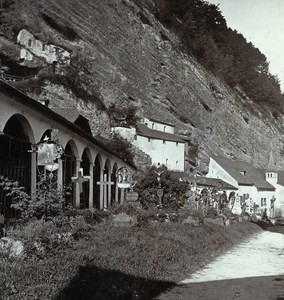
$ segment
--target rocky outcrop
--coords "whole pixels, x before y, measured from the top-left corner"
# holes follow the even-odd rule
[[[283,131],[283,115],[277,119],[247,98],[240,88],[233,90],[200,66],[194,59],[183,52],[179,39],[171,32],[162,26],[151,11],[151,0],[139,5],[130,0],[82,1],[53,0],[41,3],[44,14],[55,20],[60,20],[63,25],[76,31],[77,39],[69,40],[46,24],[38,13],[37,25],[54,44],[62,45],[72,50],[71,65],[75,66],[77,71],[74,82],[84,88],[89,97],[72,97],[85,115],[90,117],[93,130],[105,136],[110,128],[106,114],[99,108],[95,99],[100,99],[106,108],[113,104],[130,103],[139,108],[139,113],[175,124],[179,134],[189,137],[194,143],[199,145],[199,157],[205,165],[210,154],[222,154],[232,158],[237,157],[251,162],[258,167],[265,168],[269,160],[269,156],[272,152],[277,168],[281,170],[284,166],[282,155],[284,141],[282,137]],[[68,100],[62,93],[62,103]]]

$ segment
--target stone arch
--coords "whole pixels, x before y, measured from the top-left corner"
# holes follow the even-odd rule
[[[32,160],[31,145],[34,141],[34,137],[32,129],[27,119],[23,116],[19,114],[15,114],[8,119],[4,127],[3,132],[0,136],[0,174],[12,181],[17,181],[21,187],[25,187],[25,192],[31,194],[32,179],[34,175],[32,172]],[[0,186],[0,214],[4,215],[4,218],[11,218],[15,216],[15,211],[10,208],[12,197],[8,195],[6,191]]]
[[[91,153],[89,149],[90,148],[85,148],[82,154],[81,158],[80,167],[83,171],[83,175],[86,176],[90,176],[90,166],[92,162],[91,157]],[[82,190],[80,193],[80,208],[88,208],[89,206],[89,200],[90,186],[90,182],[88,181],[84,181],[82,184]]]
[[[20,132],[16,133],[18,136],[18,138],[23,139],[30,142],[31,143],[35,143],[35,138],[33,130],[30,124],[30,123],[26,117],[20,114],[14,114],[8,119],[4,127],[3,132],[7,134],[12,133],[9,131],[13,130],[13,127],[17,127],[20,123],[20,127],[21,127],[23,131],[21,134]]]
[[[108,158],[107,158],[104,165],[104,175],[105,179],[103,180],[108,180],[106,181],[111,182],[111,172],[112,172],[110,159]],[[107,184],[106,193],[106,206],[109,207],[111,206],[111,185],[109,184]]]
[[[117,179],[116,175],[118,168],[118,166],[116,162],[115,162],[112,169],[111,177],[111,181],[115,183],[111,186],[111,204],[113,204],[118,201],[119,197],[119,190],[117,186]]]
[[[73,140],[69,140],[65,147],[64,152],[61,159],[62,159],[63,181],[63,185],[65,189],[68,193],[66,195],[66,204],[69,205],[75,206],[75,194],[74,189],[71,178],[76,175],[76,167],[78,155],[78,150],[76,145],[74,141]]]
[[[66,148],[68,144],[70,146],[73,154],[75,155],[76,159],[79,159],[79,152],[78,147],[76,143],[73,139],[71,139],[66,143],[65,148]]]
[[[102,208],[101,207],[100,202],[101,195],[100,186],[99,182],[101,181],[101,172],[103,164],[102,158],[100,154],[97,154],[94,162],[93,175],[93,180],[94,184],[93,195],[94,207],[98,209]]]

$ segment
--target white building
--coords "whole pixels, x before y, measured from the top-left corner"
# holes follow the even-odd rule
[[[242,203],[244,200],[250,208],[249,211],[252,212],[252,206],[257,205],[260,210],[268,209],[267,210],[270,214],[271,203],[271,199],[277,195],[275,187],[270,183],[266,181],[263,173],[258,170],[248,163],[240,160],[233,160],[220,156],[210,157],[209,171],[206,177],[215,178],[221,179],[228,183],[229,183],[238,189],[238,195],[241,199]]]
[[[144,118],[143,123],[137,124],[137,128],[131,128],[117,127],[113,128],[113,131],[117,132],[124,138],[140,149],[151,157],[153,165],[163,165],[167,166],[169,170],[184,171],[185,159],[185,141],[178,135],[174,134],[175,126],[172,124],[160,121],[150,118]]]
[[[275,187],[275,197],[276,199],[274,204],[275,216],[278,217],[284,216],[284,174],[281,172],[268,172],[268,170],[265,174],[266,178],[266,182],[267,180],[271,185]]]

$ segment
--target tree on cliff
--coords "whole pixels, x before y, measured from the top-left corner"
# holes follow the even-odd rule
[[[181,40],[185,50],[196,57],[199,62],[212,72],[223,79],[232,87],[240,85],[250,98],[257,102],[261,102],[273,111],[278,108],[282,113],[284,110],[283,102],[284,98],[281,92],[278,78],[269,73],[269,64],[265,56],[251,43],[247,42],[243,35],[232,29],[227,27],[226,21],[223,16],[218,6],[214,5],[202,0],[166,0],[162,1],[156,0],[158,10],[157,14],[160,20],[169,28],[177,33]]]

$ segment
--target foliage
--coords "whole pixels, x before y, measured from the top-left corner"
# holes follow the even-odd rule
[[[1,34],[12,40],[18,31],[27,25],[29,21],[28,15],[36,15],[39,10],[40,6],[40,1],[28,0],[4,0],[4,9],[0,13],[0,34]]]
[[[194,55],[201,64],[218,76],[222,78],[232,87],[240,85],[250,98],[265,105],[272,111],[280,108],[283,113],[283,96],[280,89],[279,81],[277,77],[269,73],[269,64],[265,56],[251,43],[247,42],[243,35],[232,29],[227,26],[226,21],[217,5],[201,0],[170,0],[160,1],[156,0],[158,10],[157,14],[159,19],[169,28],[177,33],[181,40],[184,48],[187,52]]]
[[[123,202],[123,203],[116,206],[113,206],[111,210],[112,214],[118,214],[123,213],[133,216],[131,215],[136,215],[141,214],[142,209],[136,204],[138,203],[127,202]]]
[[[134,127],[135,127],[139,120],[139,118],[137,115],[137,107],[128,103],[124,106],[123,105],[119,107],[114,103],[107,110],[107,112],[113,124],[113,126]]]
[[[132,150],[132,146],[130,142],[123,138],[117,133],[113,133],[110,139],[105,140],[105,143],[109,150],[110,150],[116,153],[119,157],[125,161],[130,162],[128,163],[133,163],[134,155]]]
[[[248,223],[239,223],[229,227],[215,226],[210,227],[204,226],[199,227],[179,224],[158,224],[141,227],[112,227],[108,225],[97,225],[89,235],[83,240],[76,240],[66,245],[68,247],[57,247],[56,251],[46,252],[45,258],[39,261],[32,258],[14,261],[8,260],[1,260],[0,267],[0,275],[1,296],[5,299],[30,299],[31,297],[39,299],[59,299],[58,294],[62,292],[62,287],[69,287],[76,294],[60,298],[61,299],[75,299],[77,294],[84,295],[84,299],[116,299],[118,290],[122,299],[135,299],[126,295],[136,290],[143,299],[152,299],[147,289],[149,282],[137,284],[138,278],[147,278],[150,282],[155,280],[177,282],[189,276],[194,271],[233,245],[238,243],[261,229],[256,225]],[[100,278],[95,284],[94,294],[86,294],[86,290],[94,286],[94,278]],[[125,276],[126,273],[129,277],[125,280],[120,280],[116,275]],[[96,273],[90,273],[90,269],[97,270]]]
[[[30,198],[22,197],[18,196],[13,198],[13,204],[10,206],[19,211],[23,220],[27,220],[33,218],[41,219],[42,218],[48,219],[61,213],[63,209],[65,202],[65,196],[68,192],[63,188],[57,188],[57,182],[56,177],[53,177],[52,172],[47,175],[41,173],[39,182],[37,184],[36,194]]]
[[[185,194],[188,188],[188,184],[184,182],[180,182],[174,175],[173,172],[168,171],[164,165],[162,168],[166,171],[161,174],[161,187],[164,193],[163,195],[162,202],[163,207],[165,207],[177,209],[183,206],[187,198],[186,198]],[[157,173],[158,168],[152,165],[145,173],[141,175],[134,189],[139,193],[139,197],[143,208],[147,208],[154,207],[159,204],[159,199],[157,195],[157,190],[159,186],[159,183],[157,179]]]
[[[10,180],[7,178],[3,176],[0,176],[0,185],[5,192],[6,190],[6,196],[10,196],[14,198],[15,200],[22,199],[24,200],[22,201],[29,201],[29,195],[25,192],[23,187],[19,186],[19,182]]]

